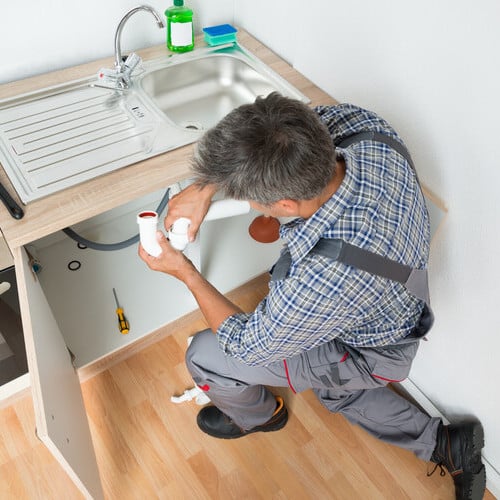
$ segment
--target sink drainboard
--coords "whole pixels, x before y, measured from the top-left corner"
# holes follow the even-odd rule
[[[113,90],[82,84],[80,88],[73,88],[46,95],[16,100],[0,108],[0,145],[2,164],[21,199],[25,203],[141,160],[151,148],[157,133],[157,121],[135,95],[124,97]]]

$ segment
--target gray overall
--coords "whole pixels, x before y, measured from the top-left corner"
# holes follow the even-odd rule
[[[355,348],[334,340],[288,359],[272,363],[264,367],[251,367],[227,355],[219,348],[216,336],[209,330],[204,330],[195,336],[186,354],[186,364],[197,385],[207,392],[213,403],[244,430],[266,422],[274,412],[276,405],[275,396],[264,386],[289,387],[295,392],[312,389],[322,404],[332,412],[340,412],[352,423],[360,426],[379,439],[412,451],[420,458],[429,460],[435,447],[439,419],[430,417],[387,387],[388,383],[402,380],[407,377],[421,337],[432,327],[433,318],[429,300],[426,271],[413,269],[341,241],[321,239],[312,251],[378,275],[403,283],[410,293],[423,300],[425,304],[419,323],[411,334],[397,343],[380,348]],[[342,147],[364,139],[376,140],[388,144],[412,163],[406,150],[399,142],[377,133],[362,133],[341,142]],[[291,258],[286,251],[273,267],[271,281],[286,277]]]

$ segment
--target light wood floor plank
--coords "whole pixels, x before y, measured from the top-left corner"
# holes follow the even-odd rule
[[[110,500],[161,499],[172,500],[261,500],[321,500],[370,499],[450,500],[455,498],[451,476],[440,477],[437,471],[431,478],[426,475],[429,466],[406,451],[383,443],[368,435],[361,429],[350,425],[342,416],[329,413],[317,400],[311,390],[294,396],[288,389],[276,389],[285,399],[290,415],[288,425],[279,432],[254,434],[239,440],[216,440],[202,433],[196,425],[196,416],[200,408],[193,402],[177,405],[170,402],[170,396],[181,393],[193,383],[183,362],[188,337],[207,326],[201,317],[195,318],[175,332],[83,383],[82,389],[106,498]],[[32,399],[26,396],[0,411],[0,498],[8,500],[82,499],[81,495],[45,447],[36,437]],[[232,299],[245,310],[251,310],[267,290],[267,283],[261,279],[231,294]],[[492,500],[493,496],[488,492],[484,498]]]

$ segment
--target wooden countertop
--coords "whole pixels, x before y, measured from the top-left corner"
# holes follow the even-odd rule
[[[0,227],[10,248],[18,247],[149,193],[168,186],[177,181],[189,177],[189,163],[194,145],[189,145],[115,171],[41,199],[34,201],[23,207],[26,216],[20,220],[13,219],[0,202]],[[245,31],[239,30],[238,39],[242,45],[311,99],[311,106],[321,104],[332,104],[336,101],[295,70],[291,66]],[[0,86],[0,100],[46,87],[63,83],[95,74],[101,67],[112,67],[114,58],[107,58],[90,63],[6,84]],[[137,51],[144,60],[153,59],[169,54],[164,44]],[[0,165],[0,180],[18,202],[19,200],[16,193],[4,171]],[[201,37],[197,37],[196,47],[204,45]]]

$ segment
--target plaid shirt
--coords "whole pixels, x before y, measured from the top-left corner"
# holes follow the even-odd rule
[[[292,263],[286,279],[271,282],[269,293],[252,314],[236,314],[226,319],[217,330],[219,344],[226,353],[249,365],[264,365],[291,357],[335,338],[349,345],[359,347],[374,347],[392,344],[410,334],[422,311],[423,303],[408,293],[402,285],[309,252],[320,238],[337,238],[413,267],[423,268],[427,266],[429,247],[429,227],[427,210],[414,173],[404,158],[384,143],[363,140],[344,149],[337,148],[337,154],[345,160],[346,175],[337,192],[308,219],[296,219],[281,227],[281,235],[292,257]],[[375,114],[352,105],[343,104],[335,106],[322,106],[315,109],[330,131],[333,142],[337,144],[344,138],[357,132],[376,131],[401,140],[389,124]]]

